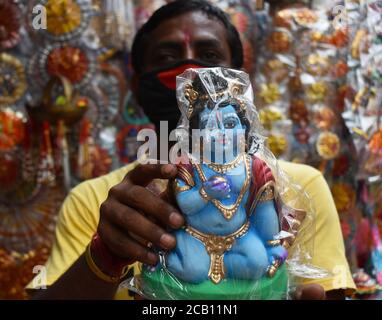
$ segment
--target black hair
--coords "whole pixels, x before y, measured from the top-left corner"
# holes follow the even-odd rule
[[[201,11],[211,18],[215,18],[223,24],[226,30],[228,43],[231,51],[232,67],[238,69],[242,67],[243,63],[243,48],[238,31],[234,27],[225,13],[217,7],[204,0],[176,0],[159,8],[141,28],[137,32],[134,39],[131,52],[132,64],[134,71],[138,74],[143,70],[143,53],[146,48],[150,33],[159,26],[162,22],[188,12]]]
[[[245,110],[242,106],[242,103],[238,99],[231,97],[233,98],[228,98],[222,101],[219,101],[218,108],[222,108],[231,105],[235,110],[242,125],[246,126],[245,133],[245,139],[247,142],[250,128],[250,124],[249,120],[246,115]],[[200,129],[199,117],[199,113],[203,111],[206,107],[213,110],[216,105],[210,98],[206,101],[202,99],[201,101],[197,100],[194,105],[195,109],[189,120],[189,132],[190,138],[192,135],[192,129]],[[210,72],[209,77],[213,84],[216,91],[222,91],[228,89],[228,81],[224,78],[215,74]],[[193,89],[197,91],[201,95],[209,95],[199,75],[193,80],[192,85]],[[229,74],[228,68],[225,72]]]

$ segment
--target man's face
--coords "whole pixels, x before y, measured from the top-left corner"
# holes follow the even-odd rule
[[[214,18],[210,18],[203,12],[196,11],[183,14],[163,22],[151,33],[149,42],[144,54],[144,65],[143,72],[148,72],[155,68],[167,65],[181,60],[190,59],[194,59],[219,66],[232,67],[232,62],[231,53],[227,38],[227,33],[223,24]]]

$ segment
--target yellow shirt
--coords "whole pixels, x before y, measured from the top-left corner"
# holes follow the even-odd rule
[[[63,204],[59,213],[54,242],[51,254],[46,264],[46,278],[47,286],[52,284],[72,265],[85,250],[97,228],[99,220],[99,209],[101,204],[107,197],[109,189],[120,182],[128,171],[135,167],[135,163],[119,169],[101,177],[83,182],[74,188],[69,194]],[[317,283],[323,286],[326,291],[337,289],[355,289],[345,254],[344,246],[338,216],[330,190],[322,174],[310,166],[279,161],[279,165],[289,177],[303,188],[310,198],[312,207],[316,211],[315,233],[313,247],[313,265],[322,268],[331,272],[331,276],[323,279],[307,280],[306,283]],[[130,299],[127,289],[122,289],[116,295],[117,299]],[[131,267],[131,274],[139,274],[139,267],[137,263]],[[33,289],[33,281],[28,285],[28,289]]]

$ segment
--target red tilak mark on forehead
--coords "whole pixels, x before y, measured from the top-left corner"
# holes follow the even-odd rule
[[[218,125],[220,125],[222,122],[222,116],[221,112],[217,111],[216,116],[218,121]]]
[[[186,46],[189,46],[191,42],[191,34],[189,30],[185,30],[183,31],[184,35],[184,39],[183,40]]]

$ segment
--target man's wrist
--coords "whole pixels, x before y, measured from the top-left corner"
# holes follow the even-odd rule
[[[102,240],[98,233],[93,236],[89,246],[89,253],[95,264],[103,273],[111,277],[121,277],[126,266],[131,264],[135,261],[131,260],[123,259],[117,256],[113,253],[108,248]]]

